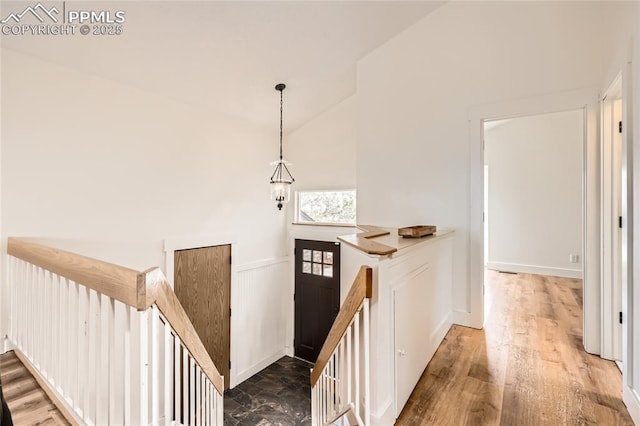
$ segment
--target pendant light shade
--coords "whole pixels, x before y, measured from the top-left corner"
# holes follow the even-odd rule
[[[287,167],[287,162],[283,158],[283,149],[282,145],[283,141],[283,90],[287,87],[281,83],[275,86],[275,89],[280,92],[280,152],[279,159],[274,163],[276,166],[275,170],[270,179],[271,194],[271,198],[276,204],[276,205],[280,211],[284,204],[288,203],[290,199],[291,184],[296,180],[292,176]]]

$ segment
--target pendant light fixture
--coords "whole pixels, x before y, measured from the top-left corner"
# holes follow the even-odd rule
[[[286,163],[283,159],[283,92],[286,87],[286,85],[282,83],[275,85],[275,90],[280,91],[280,153],[279,160],[273,163],[276,167],[274,172],[271,177],[270,181],[271,193],[271,198],[276,204],[279,210],[290,200],[290,196],[291,184],[295,181],[288,169]]]

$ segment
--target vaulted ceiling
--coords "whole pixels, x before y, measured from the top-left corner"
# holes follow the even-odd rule
[[[276,83],[285,82],[285,113],[286,127],[291,130],[354,93],[356,89],[356,62],[362,57],[439,7],[444,2],[424,1],[261,1],[255,2],[233,1],[156,1],[106,2],[93,1],[89,2],[65,2],[66,9],[126,11],[126,18],[121,35],[28,36],[1,36],[3,48],[11,49],[71,68],[76,69],[201,108],[239,117],[260,125],[273,126],[277,124],[279,95],[273,88]],[[1,6],[1,17],[24,8],[25,2],[3,2]],[[43,2],[47,5],[57,2]]]

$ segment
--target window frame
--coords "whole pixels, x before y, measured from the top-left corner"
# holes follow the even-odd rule
[[[337,189],[329,190],[331,189],[316,190],[312,189],[295,191],[294,198],[294,219],[293,224],[296,225],[319,226],[348,227],[357,227],[357,189],[353,188],[348,188],[346,189]],[[345,192],[353,192],[356,203],[356,216],[353,222],[345,223],[347,222],[313,222],[301,220],[300,215],[300,195],[303,193],[342,193]]]

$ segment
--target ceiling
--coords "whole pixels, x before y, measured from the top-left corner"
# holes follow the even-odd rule
[[[66,1],[67,10],[125,10],[124,34],[109,36],[1,36],[2,47],[18,51],[58,64],[83,71],[201,108],[220,112],[266,126],[277,126],[279,109],[279,94],[273,89],[276,83],[283,82],[287,84],[285,92],[285,129],[292,130],[354,93],[356,88],[355,73],[357,60],[439,7],[444,2],[424,1],[260,1],[256,2],[234,1],[180,1],[76,2]],[[2,1],[2,18],[10,12],[24,9],[25,2]],[[57,2],[42,1],[47,6]]]

